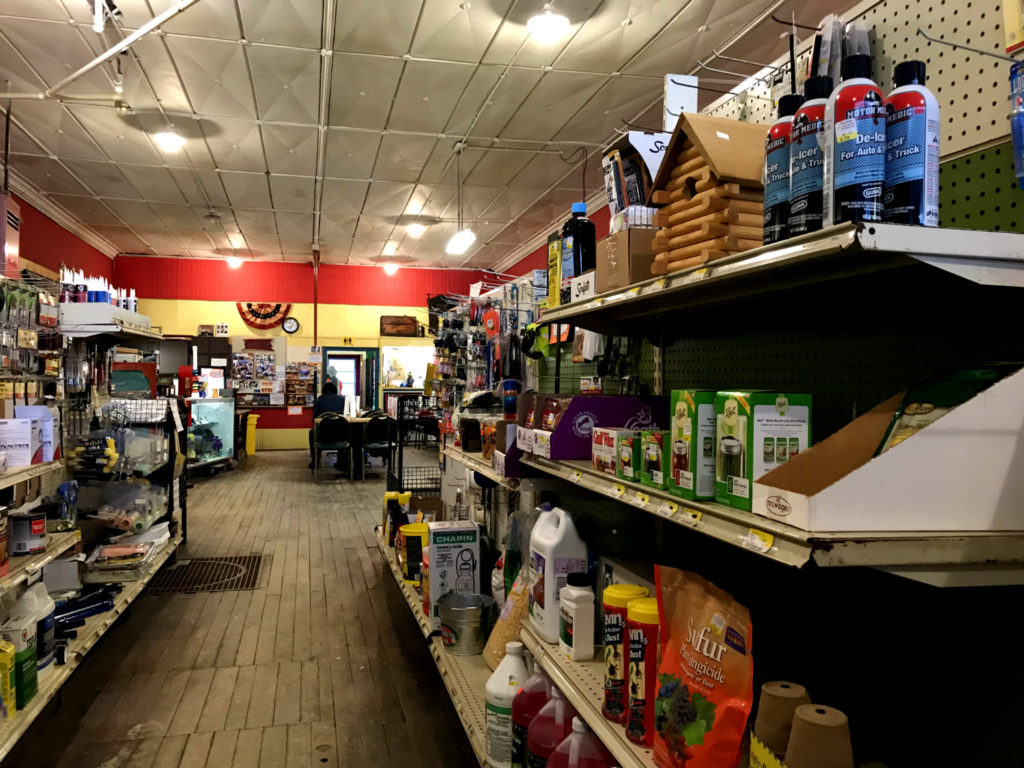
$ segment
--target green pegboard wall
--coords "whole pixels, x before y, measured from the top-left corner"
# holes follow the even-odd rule
[[[564,394],[578,394],[580,377],[597,376],[597,362],[581,363],[572,363],[571,358],[572,343],[560,344],[561,364],[561,383],[560,392]],[[648,342],[643,340],[639,354],[637,370],[631,372],[639,376],[642,387],[649,393],[653,392],[654,380],[654,365],[653,346]],[[539,391],[549,393],[554,391],[556,365],[554,357],[548,357],[539,362]],[[607,393],[615,393],[619,380],[610,378],[605,383]]]
[[[1024,193],[1018,187],[1015,176],[1011,143],[1007,142],[942,164],[940,168],[940,222],[942,227],[995,231],[1024,232]]]

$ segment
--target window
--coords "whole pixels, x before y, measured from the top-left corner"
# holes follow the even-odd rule
[[[328,355],[328,366],[325,381],[334,380],[338,385],[340,395],[362,395],[362,390],[359,379],[359,356],[347,355]]]

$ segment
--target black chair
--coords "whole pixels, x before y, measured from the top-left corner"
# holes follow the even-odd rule
[[[369,456],[383,459],[387,467],[390,467],[391,444],[389,437],[389,422],[386,416],[373,416],[366,425],[364,451]]]
[[[349,480],[353,478],[353,468],[352,445],[350,437],[350,424],[344,416],[333,412],[324,414],[314,425],[314,483],[320,483],[320,471],[322,463],[322,455],[324,451],[336,451],[339,461],[343,452],[347,456]]]

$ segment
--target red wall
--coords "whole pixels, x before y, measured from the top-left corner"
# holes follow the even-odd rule
[[[525,275],[529,270],[542,269],[547,270],[547,247],[546,242],[506,270],[508,274],[517,275]],[[608,235],[610,220],[610,213],[607,205],[591,213],[588,217],[594,222],[596,230],[596,238],[600,240]]]
[[[82,270],[88,275],[112,278],[114,269],[112,260],[61,226],[20,198],[16,198],[19,205],[22,219],[22,228],[20,234],[20,256],[58,273],[62,263],[71,268]]]
[[[134,288],[139,298],[208,300],[213,301],[263,301],[309,303],[313,302],[313,273],[311,264],[271,262],[245,262],[239,269],[230,269],[225,261],[160,257],[119,256],[116,260],[114,282],[118,287]],[[467,294],[470,283],[481,280],[484,274],[476,270],[400,269],[394,276],[387,276],[379,266],[322,265],[320,269],[318,302],[326,304],[375,305],[425,307],[428,294],[453,293]]]

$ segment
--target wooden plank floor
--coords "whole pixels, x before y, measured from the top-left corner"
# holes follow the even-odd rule
[[[475,757],[419,631],[376,548],[372,526],[379,521],[383,481],[314,485],[306,468],[308,456],[298,451],[258,453],[244,469],[197,482],[189,497],[189,541],[179,557],[211,557],[263,553],[274,557],[265,587],[251,591],[141,596],[128,621],[115,626],[69,681],[60,707],[40,719],[2,765],[68,768],[264,768],[321,768],[325,766],[477,766]]]

